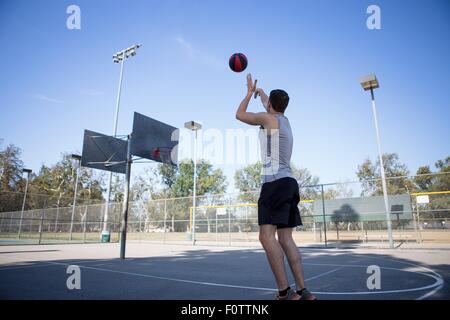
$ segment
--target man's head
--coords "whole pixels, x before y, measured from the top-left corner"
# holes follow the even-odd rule
[[[270,93],[269,100],[271,107],[274,111],[284,113],[286,108],[287,108],[289,101],[289,97],[287,93],[285,91],[280,89],[275,89],[277,90],[272,90]]]

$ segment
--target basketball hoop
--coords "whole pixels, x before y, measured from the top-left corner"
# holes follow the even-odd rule
[[[172,148],[168,147],[156,147],[151,150],[151,156],[155,161],[159,161],[163,163],[171,163],[171,154]]]

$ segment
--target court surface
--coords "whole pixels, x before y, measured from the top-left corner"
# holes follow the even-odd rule
[[[119,260],[119,243],[97,244],[43,245],[0,246],[0,299],[180,299],[195,300],[199,299],[248,300],[272,299],[276,292],[274,281],[263,250],[255,247],[231,247],[197,246],[129,242],[127,246],[127,260]],[[450,249],[331,249],[300,247],[304,263],[307,287],[321,299],[450,299]],[[79,265],[81,289],[69,290],[66,283],[71,274],[66,273],[69,265]],[[368,274],[367,267],[373,265],[379,266],[381,275],[380,289],[369,289],[367,285]]]

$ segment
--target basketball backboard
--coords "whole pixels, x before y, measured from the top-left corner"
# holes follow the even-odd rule
[[[135,112],[134,114],[133,129],[131,137],[131,154],[139,157],[144,158],[158,162],[177,165],[178,161],[178,152],[179,130],[176,128],[159,121]]]
[[[119,173],[126,174],[127,145],[127,141],[88,130],[85,130],[82,154],[81,165],[87,167]]]

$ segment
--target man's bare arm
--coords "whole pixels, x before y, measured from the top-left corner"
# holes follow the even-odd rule
[[[268,111],[268,106],[269,98],[263,90],[264,89],[258,88],[257,87],[256,91],[259,95],[262,103],[266,111]]]
[[[265,126],[268,121],[268,115],[266,112],[258,113],[247,112],[248,105],[254,92],[256,88],[255,89],[250,73],[247,77],[247,86],[248,90],[245,97],[240,104],[236,112],[236,119],[248,124],[253,125],[261,125]]]

